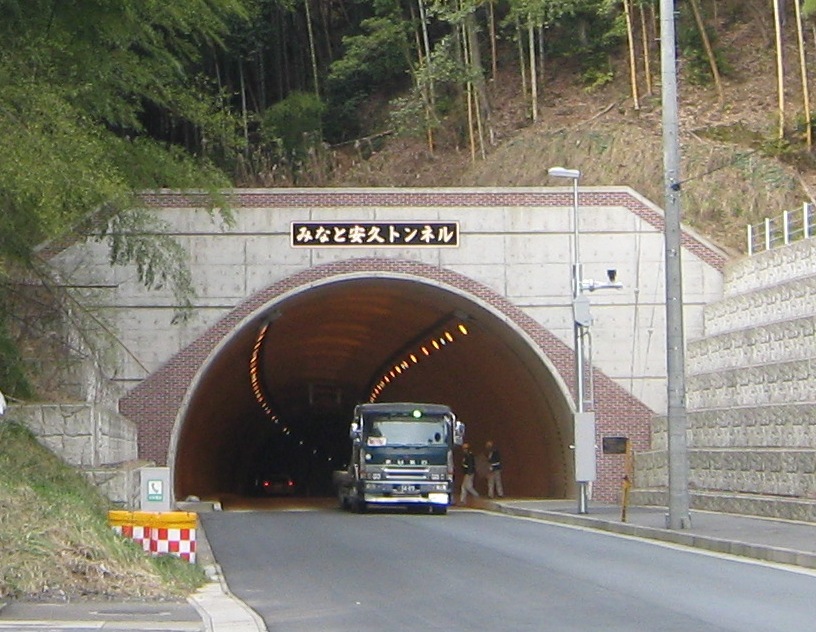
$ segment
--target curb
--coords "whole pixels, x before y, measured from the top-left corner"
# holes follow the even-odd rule
[[[727,540],[694,534],[637,525],[557,512],[510,507],[494,503],[484,508],[497,512],[551,522],[605,531],[618,534],[656,540],[699,549],[769,562],[797,566],[816,570],[816,554],[777,547]]]

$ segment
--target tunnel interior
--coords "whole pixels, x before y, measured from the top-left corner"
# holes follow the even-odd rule
[[[502,452],[504,488],[508,496],[563,498],[571,494],[570,408],[557,379],[528,341],[502,318],[466,296],[419,280],[374,277],[337,280],[306,289],[267,307],[243,323],[214,353],[200,372],[177,422],[173,473],[176,498],[196,497],[213,500],[258,494],[258,480],[283,474],[294,482],[294,494],[309,497],[332,496],[331,471],[346,468],[351,449],[348,431],[354,406],[367,400],[447,403],[467,426],[466,441],[472,445],[480,468],[485,468],[484,443],[491,439]]]

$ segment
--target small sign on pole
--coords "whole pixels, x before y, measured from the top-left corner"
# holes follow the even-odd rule
[[[146,511],[161,512],[170,511],[171,506],[170,467],[146,467],[141,470],[141,510]]]

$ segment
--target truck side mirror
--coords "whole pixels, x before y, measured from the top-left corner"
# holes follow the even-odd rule
[[[350,427],[349,435],[355,445],[359,445],[361,441],[361,433],[359,425],[355,422],[353,422]]]
[[[454,423],[454,444],[460,446],[464,443],[465,428],[465,424],[457,419]]]

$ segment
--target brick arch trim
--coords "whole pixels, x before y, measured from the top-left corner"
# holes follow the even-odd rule
[[[328,263],[312,267],[273,284],[249,297],[119,400],[120,412],[138,425],[139,457],[163,465],[167,465],[172,433],[183,402],[200,368],[223,339],[230,335],[249,316],[284,295],[319,281],[327,281],[340,276],[366,274],[410,276],[433,284],[443,284],[480,300],[502,314],[535,343],[567,383],[574,382],[574,356],[572,350],[548,330],[504,297],[482,284],[456,272],[415,261],[379,258],[359,258]],[[627,432],[636,448],[648,448],[652,411],[596,368],[594,373],[599,431]]]

